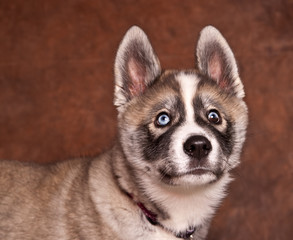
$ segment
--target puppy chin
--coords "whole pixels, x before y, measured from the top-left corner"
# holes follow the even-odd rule
[[[161,180],[166,184],[171,186],[182,187],[188,187],[186,188],[197,186],[201,186],[214,182],[218,180],[218,176],[212,172],[202,169],[199,169],[192,171],[185,174],[181,174],[176,176],[170,176],[165,175]]]

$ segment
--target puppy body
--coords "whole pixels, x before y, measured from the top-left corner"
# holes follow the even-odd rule
[[[205,187],[196,188],[191,191],[177,189],[170,192],[169,188],[158,186],[152,190],[158,193],[159,202],[164,202],[169,216],[165,224],[171,228],[169,230],[150,224],[133,200],[123,193],[117,182],[116,176],[109,162],[113,160],[110,152],[96,159],[79,159],[66,161],[56,165],[43,166],[4,161],[0,163],[1,169],[10,169],[1,174],[0,180],[6,184],[1,186],[0,233],[1,239],[123,239],[177,239],[171,232],[172,227],[184,229],[192,222],[200,227],[196,234],[203,237],[206,235],[210,217],[219,201],[223,196],[223,189],[228,181],[229,177],[224,177],[216,184]],[[123,168],[123,163],[119,162],[122,158],[117,158],[117,166],[121,167],[118,172],[128,174],[128,170]],[[136,193],[134,184],[128,184],[129,191]],[[150,202],[147,206],[151,209],[155,209]]]
[[[162,71],[158,60],[145,34],[138,27],[133,27],[126,34],[118,50],[115,65],[115,97],[114,102],[118,110],[119,137],[113,148],[100,156],[90,159],[77,159],[44,166],[8,161],[0,161],[0,239],[134,239],[205,239],[211,218],[224,195],[227,184],[231,181],[229,171],[239,164],[239,157],[245,137],[247,122],[247,109],[243,100],[244,94],[233,53],[225,40],[215,28],[207,27],[201,33],[197,47],[198,70],[174,70]]]

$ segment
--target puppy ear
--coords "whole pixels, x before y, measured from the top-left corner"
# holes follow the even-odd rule
[[[115,91],[114,104],[119,108],[133,98],[142,94],[151,83],[160,75],[161,71],[159,60],[155,54],[153,49],[145,33],[137,26],[133,26],[128,30],[123,39],[120,45],[116,56],[115,65]]]
[[[218,83],[219,87],[226,91],[234,93],[238,98],[243,98],[245,94],[243,89],[243,85],[239,77],[238,70],[235,58],[233,53],[227,42],[221,34],[217,29],[211,26],[207,26],[201,31],[197,46],[196,52],[198,64],[199,71],[203,74],[214,80]]]

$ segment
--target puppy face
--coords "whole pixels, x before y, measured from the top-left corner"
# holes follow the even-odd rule
[[[242,84],[239,78],[234,56],[226,42],[217,30],[212,27],[208,27],[202,31],[197,48],[198,69],[183,71],[161,71],[159,62],[145,34],[139,28],[135,27],[128,31],[118,50],[115,66],[116,83],[115,96],[115,102],[119,112],[119,119],[120,139],[127,163],[132,170],[134,177],[141,183],[148,181],[175,186],[183,186],[204,185],[218,180],[221,176],[239,163],[239,155],[244,141],[247,122],[247,113],[246,106],[242,99],[244,95]]]

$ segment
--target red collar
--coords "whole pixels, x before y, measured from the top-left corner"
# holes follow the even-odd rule
[[[137,205],[142,211],[146,217],[149,222],[153,225],[157,225],[158,223],[157,218],[157,214],[154,213],[147,209],[141,202],[138,202],[136,203]]]
[[[154,213],[145,207],[143,203],[135,201],[135,200],[131,194],[127,193],[128,196],[134,201],[144,214],[147,220],[153,225],[157,225],[163,228],[164,230],[169,231],[168,229],[167,229],[157,221],[157,214]],[[185,232],[179,232],[181,233],[174,235],[178,238],[189,240],[189,239],[193,239],[193,234],[196,230],[196,227],[191,227]]]

